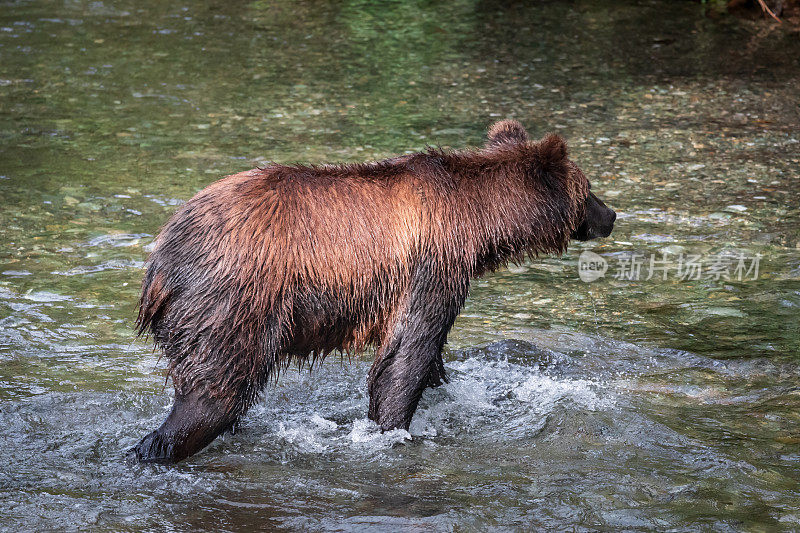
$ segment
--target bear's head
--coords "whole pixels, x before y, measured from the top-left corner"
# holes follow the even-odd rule
[[[583,241],[609,236],[613,229],[616,216],[615,211],[611,209],[591,191],[591,185],[579,167],[567,158],[567,147],[563,138],[551,133],[539,142],[531,142],[525,129],[517,120],[502,120],[491,127],[488,133],[487,148],[524,144],[534,149],[535,165],[534,174],[544,181],[562,181],[558,176],[563,175],[565,182],[577,183],[579,187],[567,187],[571,191],[581,191],[582,198],[578,198],[578,203],[582,202],[581,217],[571,235],[572,239]]]

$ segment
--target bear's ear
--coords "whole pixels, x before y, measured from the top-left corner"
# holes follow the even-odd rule
[[[562,137],[554,133],[548,133],[539,144],[539,158],[544,167],[560,164],[566,158],[568,154],[566,142]]]
[[[558,188],[560,183],[563,179],[567,172],[567,148],[565,140],[559,135],[551,133],[546,136],[537,144],[535,154],[532,171],[535,176],[536,176],[550,188]]]
[[[488,132],[487,147],[497,145],[508,143],[520,143],[528,140],[528,135],[522,124],[515,120],[507,119],[498,122],[491,126]]]

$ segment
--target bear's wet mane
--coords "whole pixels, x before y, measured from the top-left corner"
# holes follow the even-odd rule
[[[275,165],[262,169],[265,178],[274,184],[284,198],[307,196],[309,186],[321,199],[339,182],[347,181],[353,186],[366,186],[370,183],[398,184],[414,182],[425,202],[425,209],[437,210],[437,219],[424,224],[428,242],[447,265],[465,261],[465,268],[472,276],[530,256],[563,252],[583,216],[582,207],[588,192],[588,184],[580,171],[569,162],[566,142],[558,134],[549,134],[539,141],[529,140],[527,133],[518,121],[504,120],[490,127],[485,147],[457,150],[429,147],[424,151],[372,162],[317,165]]]

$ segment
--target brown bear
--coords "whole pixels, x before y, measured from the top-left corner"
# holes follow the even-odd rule
[[[166,354],[175,390],[174,406],[162,425],[129,451],[129,461],[175,463],[198,451],[239,420],[270,379],[292,362],[311,362],[333,351],[354,352],[373,345],[378,351],[368,376],[369,416],[384,430],[408,427],[424,389],[441,384],[446,379],[441,353],[448,333],[465,300],[471,279],[524,256],[564,252],[571,237],[584,240],[609,235],[616,215],[591,193],[586,176],[568,157],[564,139],[552,134],[539,141],[530,141],[522,125],[508,119],[492,125],[484,148],[451,152],[435,149],[373,163],[311,166],[270,165],[223,178],[198,193],[174,214],[158,237],[147,264],[137,322],[140,333],[152,333],[156,345]]]

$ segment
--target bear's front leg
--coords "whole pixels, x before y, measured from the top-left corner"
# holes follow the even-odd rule
[[[464,302],[468,288],[468,279],[462,280],[455,277],[445,281],[432,274],[436,269],[422,266],[416,271],[402,312],[396,318],[391,335],[380,348],[368,375],[368,389],[370,398],[369,418],[379,424],[384,431],[398,428],[407,430],[425,387],[440,385],[445,377],[441,353],[448,333]]]
[[[166,419],[160,427],[147,435],[127,453],[127,460],[132,463],[136,462],[149,463],[176,463],[202,449],[235,423],[237,418],[235,413],[230,413],[219,400],[202,397],[197,392],[180,397],[177,393],[172,409]]]
[[[379,424],[384,431],[398,428],[407,430],[424,389],[431,383],[441,383],[444,376],[440,374],[437,359],[441,358],[441,343],[426,339],[413,339],[406,342],[401,338],[381,351],[371,369],[368,379],[368,387],[370,399],[369,418]]]

